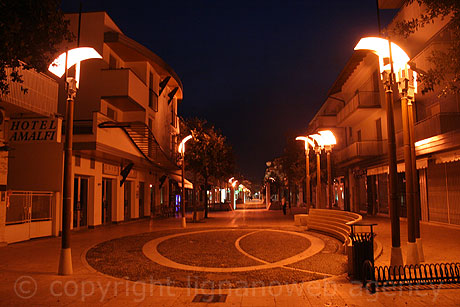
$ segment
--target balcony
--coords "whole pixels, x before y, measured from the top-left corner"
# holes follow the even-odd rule
[[[362,141],[360,142],[356,142],[348,146],[341,150],[336,152],[335,156],[338,163],[350,162],[355,161],[359,161],[373,157],[379,156],[385,154],[387,151],[386,141]]]
[[[340,111],[337,115],[337,120],[338,126],[344,127],[348,126],[352,126],[372,115],[376,111],[381,108],[380,100],[380,96],[379,92],[371,91],[360,91],[355,94]]]
[[[309,131],[314,132],[323,129],[336,127],[337,123],[337,119],[336,115],[319,115],[314,118],[311,122],[309,126]]]
[[[432,116],[422,120],[416,123],[414,128],[415,136],[415,141],[417,141],[458,129],[459,129],[460,117],[460,113],[439,113]]]
[[[28,113],[32,112],[42,116],[49,116],[53,115],[57,112],[58,100],[58,83],[52,79],[45,75],[32,70],[21,70],[20,73],[23,77],[23,83],[11,82],[9,84],[10,93],[6,95],[2,95],[0,99],[4,108],[10,115],[16,113]],[[27,89],[27,93],[24,93],[21,89],[21,87]],[[11,74],[11,69],[7,69],[7,74]]]
[[[132,70],[123,68],[125,69],[110,69],[102,70],[101,94],[101,98],[106,100],[113,105],[123,111],[140,111],[144,110],[148,107],[149,97],[149,93],[148,88]]]

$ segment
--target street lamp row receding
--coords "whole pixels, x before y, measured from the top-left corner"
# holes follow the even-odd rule
[[[296,140],[302,140],[305,142],[306,164],[306,168],[307,208],[308,212],[310,205],[310,186],[309,163],[309,145],[314,149],[316,154],[317,160],[317,180],[316,203],[316,207],[320,209],[321,197],[321,178],[320,155],[323,148],[327,154],[327,163],[328,185],[328,207],[332,209],[332,178],[330,154],[331,154],[332,148],[336,143],[336,139],[332,131],[328,130],[318,131],[318,134],[309,135],[308,137],[301,136],[296,138]]]

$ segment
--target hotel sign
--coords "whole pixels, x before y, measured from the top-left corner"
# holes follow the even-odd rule
[[[116,176],[119,174],[119,170],[118,166],[109,164],[103,163],[103,174],[111,175]]]
[[[8,124],[8,142],[20,142],[24,143],[43,142],[61,142],[61,127],[62,119],[58,118],[29,118],[27,119],[11,119]]]

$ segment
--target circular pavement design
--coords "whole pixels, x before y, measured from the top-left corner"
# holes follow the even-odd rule
[[[158,238],[151,241],[144,245],[143,252],[149,259],[161,265],[182,270],[208,272],[238,272],[258,270],[269,269],[286,266],[303,260],[321,251],[325,245],[321,239],[306,234],[295,232],[279,230],[256,230],[239,237],[236,241],[235,244],[236,249],[244,255],[263,264],[239,267],[229,267],[225,268],[219,267],[214,267],[192,266],[175,262],[159,253],[158,250],[158,245],[163,242],[176,237],[183,236],[188,236],[199,233],[222,232],[228,232],[229,230],[224,229],[216,230],[212,229],[186,233],[180,233]],[[311,245],[301,253],[274,263],[270,263],[258,258],[243,251],[239,245],[240,240],[247,236],[248,236],[261,231],[266,231],[288,233],[294,236],[299,236],[308,239],[311,243]]]
[[[301,232],[278,229],[238,228],[207,229],[181,229],[144,233],[115,239],[103,242],[89,249],[85,256],[88,264],[102,273],[116,277],[160,285],[212,289],[257,287],[305,282],[332,276],[344,273],[346,268],[346,256],[336,253],[338,241],[327,236],[311,232]]]

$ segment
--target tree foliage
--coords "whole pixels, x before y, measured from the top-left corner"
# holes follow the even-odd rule
[[[233,172],[235,163],[232,147],[227,142],[224,136],[205,120],[194,118],[185,121],[185,127],[181,129],[183,137],[190,133],[193,137],[188,143],[185,156],[186,168],[199,176],[205,187],[205,194],[208,189],[208,183],[213,179],[220,180],[229,178]],[[207,205],[207,197],[204,197],[205,201],[205,217],[207,217],[208,208]],[[198,182],[193,182],[195,186]]]
[[[415,1],[421,6],[425,8],[418,17],[398,22],[392,32],[397,35],[407,37],[416,32],[421,30],[426,24],[434,23],[437,18],[444,19],[449,17],[450,21],[446,29],[450,37],[447,49],[434,51],[428,58],[432,65],[427,71],[419,74],[419,80],[422,86],[422,92],[434,91],[435,87],[440,90],[440,95],[458,92],[459,88],[460,72],[460,0],[409,0],[409,4]]]
[[[296,141],[294,137],[289,137],[286,142],[286,145],[284,149],[284,152],[281,158],[281,163],[283,171],[286,176],[289,183],[297,185],[301,183],[305,176],[305,156],[303,143]]]
[[[232,174],[234,167],[234,157],[232,148],[228,143],[224,136],[205,120],[193,118],[186,121],[187,130],[191,133],[193,137],[187,144],[187,149],[185,157],[187,168],[199,174],[204,179],[225,179]]]
[[[8,77],[10,77],[12,82],[17,82],[22,83],[22,77],[20,73],[20,69],[35,69],[40,72],[46,71],[54,56],[58,52],[57,47],[63,40],[72,40],[72,35],[68,28],[68,22],[64,20],[64,16],[60,8],[60,0],[0,0],[0,94],[5,94],[9,92]]]

